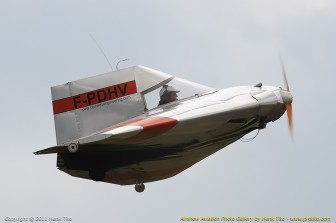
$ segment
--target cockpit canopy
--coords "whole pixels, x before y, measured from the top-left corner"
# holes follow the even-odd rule
[[[162,92],[166,90],[167,91],[171,90],[172,91],[176,91],[177,96],[177,100],[183,100],[187,98],[193,97],[193,96],[202,94],[207,92],[216,90],[216,89],[202,85],[189,81],[176,77],[172,77],[168,79],[163,81],[153,88],[148,92],[144,95],[146,107],[148,109],[152,109],[158,106],[159,106],[159,102],[162,97]]]

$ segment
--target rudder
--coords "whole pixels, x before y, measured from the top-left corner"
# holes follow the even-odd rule
[[[53,109],[56,133],[57,143],[59,145],[74,141],[121,122],[145,113],[146,106],[143,95],[147,90],[157,86],[168,79],[172,78],[172,76],[152,69],[141,66],[137,66],[129,68],[83,79],[52,87],[51,88]]]

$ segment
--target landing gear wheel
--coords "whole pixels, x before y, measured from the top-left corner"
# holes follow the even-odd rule
[[[68,151],[72,153],[74,153],[78,151],[78,144],[74,143],[70,143],[68,146]]]
[[[89,171],[89,175],[91,180],[96,181],[101,181],[105,178],[106,172],[103,170],[95,169],[93,169]]]
[[[144,191],[145,189],[145,185],[142,183],[137,183],[135,186],[135,190],[140,193]]]

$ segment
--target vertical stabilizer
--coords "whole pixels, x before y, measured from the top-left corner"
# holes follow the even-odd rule
[[[121,122],[142,114],[145,112],[145,103],[143,93],[172,77],[172,76],[152,69],[141,66],[136,66],[121,70],[83,79],[52,87],[51,86],[53,109],[56,133],[57,143],[59,145],[84,137],[108,127]]]

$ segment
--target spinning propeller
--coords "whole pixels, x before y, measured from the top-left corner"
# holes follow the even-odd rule
[[[284,100],[285,107],[287,114],[289,129],[291,136],[292,140],[294,140],[293,133],[293,119],[292,104],[292,100]],[[282,62],[282,58],[281,61],[282,71],[283,75],[286,89],[285,89],[290,95],[290,90],[287,78],[287,76],[283,61]]]

